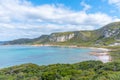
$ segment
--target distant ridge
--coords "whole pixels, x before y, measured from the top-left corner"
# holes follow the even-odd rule
[[[5,45],[9,45],[24,44],[28,44],[32,45],[37,44],[52,44],[67,45],[75,45],[82,46],[95,45],[99,46],[100,45],[109,45],[117,43],[119,43],[120,37],[120,22],[115,22],[108,24],[99,29],[95,30],[83,31],[79,31],[67,32],[53,33],[49,35],[43,35],[37,38],[31,39],[26,38],[13,40],[14,41],[9,41],[3,44]]]
[[[0,45],[1,45],[7,42],[8,41],[0,41]]]

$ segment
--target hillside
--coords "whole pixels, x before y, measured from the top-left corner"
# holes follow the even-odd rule
[[[8,44],[6,45],[11,44],[9,45],[18,44],[52,44],[67,45],[72,45],[85,46],[89,46],[87,45],[91,46],[91,45],[93,46],[98,45],[96,46],[103,45],[110,45],[119,44],[120,40],[120,22],[113,22],[115,23],[111,23],[106,25],[101,28],[96,30],[86,31],[81,31],[65,32],[57,33],[53,33],[49,35],[43,35],[37,38],[33,39],[19,39],[11,41],[6,42],[5,44]]]
[[[34,64],[28,63],[30,64],[24,64],[19,66],[15,66],[7,68],[1,69],[0,72],[0,80],[119,80],[120,78],[120,70],[119,65],[120,67],[120,62],[115,62],[105,63],[103,64],[102,62],[98,61],[84,61],[86,62],[82,62],[74,64],[56,64],[45,66],[39,66]]]

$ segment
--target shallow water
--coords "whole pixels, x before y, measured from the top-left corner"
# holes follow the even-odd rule
[[[34,63],[40,65],[46,65],[58,63],[73,63],[89,60],[97,60],[97,57],[89,54],[89,53],[91,50],[92,49],[82,48],[73,48],[57,47],[43,47],[27,46],[0,46],[0,68],[16,65],[27,63]]]

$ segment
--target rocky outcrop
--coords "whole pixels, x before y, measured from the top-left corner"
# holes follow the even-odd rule
[[[103,37],[106,38],[112,37],[119,38],[120,36],[119,37],[120,33],[120,22],[114,22],[116,23],[111,23],[107,25],[100,29],[100,33],[101,32]]]
[[[51,43],[52,42],[63,42],[71,39],[76,35],[73,33],[69,34],[63,35],[65,34],[58,36],[60,35],[54,34],[50,35],[49,39]]]
[[[118,42],[108,45],[110,46],[120,46],[120,43],[116,43]]]
[[[120,28],[116,29],[114,29],[110,30],[112,29],[107,29],[103,31],[103,36],[106,38],[116,36],[120,34]]]

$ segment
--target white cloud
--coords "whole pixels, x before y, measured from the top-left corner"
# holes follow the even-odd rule
[[[117,8],[120,8],[120,0],[108,0],[109,4],[113,4],[116,5]]]
[[[16,38],[25,37],[36,37],[42,34],[45,34],[53,32],[66,31],[81,30],[85,30],[85,29],[89,30],[93,29],[98,28],[110,22],[112,22],[118,20],[120,20],[116,17],[112,17],[106,14],[98,12],[94,13],[87,13],[85,12],[91,8],[90,5],[87,4],[83,2],[80,4],[84,7],[82,11],[74,11],[66,7],[63,6],[65,5],[51,5],[45,4],[47,5],[43,5],[35,6],[31,4],[33,3],[26,1],[28,0],[0,0],[0,32],[1,32],[0,36],[0,40],[4,40]]]
[[[91,7],[91,6],[82,1],[80,4],[82,4],[80,5],[84,7],[83,10],[84,11],[86,11],[90,9]]]

